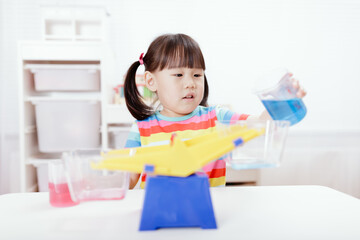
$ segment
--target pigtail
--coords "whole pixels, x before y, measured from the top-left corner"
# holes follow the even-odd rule
[[[202,100],[199,105],[206,107],[208,107],[208,103],[207,103],[209,92],[209,88],[207,80],[206,75],[204,75],[204,95]]]
[[[126,75],[125,81],[124,84],[124,95],[127,107],[129,111],[134,118],[138,120],[143,120],[152,115],[154,113],[153,112],[152,108],[145,104],[142,97],[137,88],[135,79],[137,70],[140,65],[140,61],[135,61],[130,67]]]

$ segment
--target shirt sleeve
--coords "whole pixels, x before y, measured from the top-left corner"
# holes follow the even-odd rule
[[[240,114],[230,111],[229,109],[218,106],[216,106],[215,110],[216,112],[217,120],[222,123],[231,123],[240,120],[245,120],[247,119],[249,115],[247,114]]]
[[[132,126],[129,133],[125,146],[125,148],[127,148],[140,147],[141,145],[140,135],[138,127],[137,122],[135,121]]]

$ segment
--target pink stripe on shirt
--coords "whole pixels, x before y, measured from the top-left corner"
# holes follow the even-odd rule
[[[240,119],[240,115],[235,113],[235,115],[234,113],[230,120],[231,122],[236,121],[238,121]]]
[[[202,168],[205,172],[208,172],[212,170],[213,169],[219,169],[226,168],[226,164],[224,160],[218,159],[218,160],[211,162]]]
[[[140,121],[137,123],[139,128],[141,128],[145,129],[150,128],[153,126],[157,126],[159,125],[164,127],[167,126],[171,125],[178,122],[174,122],[163,120],[157,121],[159,120],[153,119],[155,120],[145,121]],[[206,121],[215,117],[216,117],[216,113],[215,109],[214,109],[204,116],[205,115],[197,116],[196,115],[186,120],[182,121],[181,120],[181,124],[185,124],[184,125],[192,123],[197,123],[201,122],[205,120]],[[206,118],[203,117],[207,116],[206,117]]]

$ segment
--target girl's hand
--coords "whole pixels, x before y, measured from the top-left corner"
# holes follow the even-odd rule
[[[296,93],[296,97],[301,98],[303,98],[307,93],[301,85],[300,85],[298,80],[294,78],[292,73],[289,73],[290,77],[290,81],[292,82],[293,86],[297,91]],[[268,112],[265,109],[259,117],[255,117],[249,116],[250,119],[257,119],[266,120],[270,120],[272,119]]]
[[[294,75],[291,73],[289,73],[290,77],[290,81],[292,81],[293,86],[297,91],[296,96],[299,98],[303,98],[307,93],[301,85],[300,85],[298,80],[292,77]]]

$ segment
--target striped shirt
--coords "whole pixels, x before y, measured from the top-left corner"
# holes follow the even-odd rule
[[[131,129],[125,146],[126,148],[162,145],[169,144],[171,136],[174,132],[182,140],[186,140],[205,134],[212,132],[215,128],[216,121],[222,122],[225,121],[246,120],[249,115],[243,114],[240,115],[230,111],[227,109],[214,106],[212,107],[208,107],[198,106],[193,112],[185,116],[179,117],[168,117],[157,112],[151,116],[144,120],[136,120]],[[225,186],[226,165],[225,160],[221,158],[211,162],[201,169],[209,176],[210,186]],[[140,188],[144,188],[146,178],[146,174],[142,173],[141,178]]]

